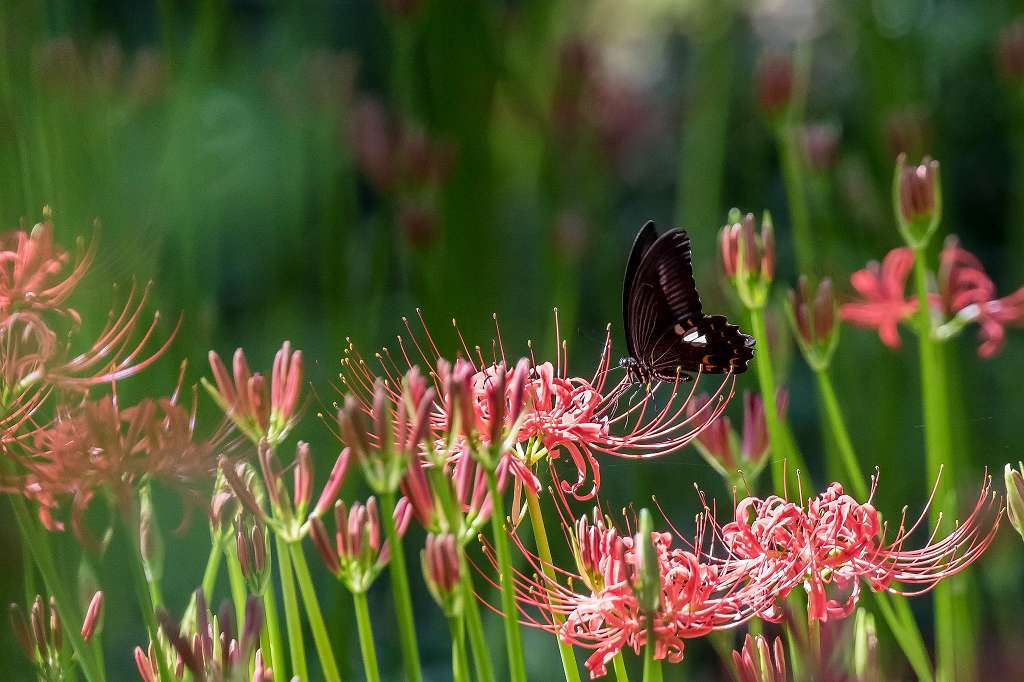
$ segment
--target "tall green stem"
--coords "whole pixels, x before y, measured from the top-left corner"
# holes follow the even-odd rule
[[[265,619],[265,629],[269,641],[270,665],[273,671],[274,682],[283,682],[287,679],[286,674],[284,649],[280,627],[280,619],[278,611],[273,580],[269,580],[262,597]]]
[[[653,623],[648,625],[647,636],[647,641],[644,650],[643,682],[662,682],[663,677],[661,661],[655,658],[655,652],[656,644]]]
[[[305,648],[302,628],[302,624],[295,587],[293,572],[287,544],[275,532],[275,546],[282,587],[282,594],[285,611],[287,633],[293,674],[303,681],[309,679],[308,670],[305,657]]]
[[[454,682],[469,682],[470,678],[469,673],[468,660],[466,655],[464,629],[461,617],[449,617],[448,620],[452,646],[452,676]]]
[[[548,579],[553,581],[555,577],[551,552],[539,499],[537,493],[526,487],[525,491],[532,528],[544,574]],[[560,637],[556,637],[563,668],[565,679],[569,682],[574,680],[579,681],[580,676],[574,653],[571,645],[563,641]],[[555,625],[561,624],[563,620],[559,614],[553,614]]]
[[[623,655],[621,650],[615,654],[613,661],[613,667],[616,678],[616,682],[629,682],[629,677],[626,669]]]
[[[321,665],[324,679],[330,682],[340,682],[340,675],[334,655],[332,646],[321,611],[308,566],[300,542],[289,543],[290,553],[299,587]]]
[[[866,501],[869,493],[866,478],[861,468],[848,431],[827,369],[815,369],[819,390],[822,397],[828,422],[840,454],[846,473],[848,482],[858,500]]]
[[[368,682],[379,682],[380,677],[369,610],[365,593],[361,592],[352,592],[361,653],[365,675]]]
[[[494,676],[490,655],[490,651],[487,644],[471,575],[464,553],[460,558],[461,562],[460,573],[461,586],[463,591],[463,614],[472,654],[476,677],[481,682],[493,682]]]
[[[503,620],[509,667],[509,678],[514,682],[525,682],[526,678],[524,657],[515,596],[515,587],[508,541],[504,524],[504,503],[503,496],[498,486],[495,472],[488,470],[487,481],[493,508],[491,518],[492,530],[496,556],[500,571]]]
[[[124,524],[126,533],[129,537],[129,562],[137,600],[142,613],[143,621],[150,640],[157,652],[156,656],[159,675],[161,680],[171,680],[170,673],[167,667],[167,661],[161,646],[160,642],[152,592],[146,578],[145,571],[138,541],[138,525],[126,520]]]
[[[234,549],[234,543],[226,543],[224,550],[228,557],[227,564],[230,592],[231,590],[232,600],[235,610],[236,623],[241,627],[244,620],[245,610],[247,598],[247,591],[243,574]]]
[[[943,470],[944,475],[930,510],[931,525],[934,531],[944,511],[956,513],[956,493],[954,483],[957,479],[951,448],[952,438],[948,408],[948,394],[941,350],[932,337],[926,257],[923,248],[914,251],[915,286],[918,299],[918,331],[922,400],[925,428],[927,487],[928,493]],[[971,677],[973,673],[973,635],[968,618],[958,624],[951,582],[947,580],[938,584],[934,591],[937,677],[944,682]]]
[[[408,580],[406,563],[402,545],[394,522],[395,495],[393,492],[382,495],[381,515],[391,551],[388,569],[397,621],[405,675],[409,682],[421,682],[422,675]]]

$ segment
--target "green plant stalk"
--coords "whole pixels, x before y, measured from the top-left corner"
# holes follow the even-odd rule
[[[808,635],[807,640],[809,661],[811,669],[815,672],[815,676],[820,675],[822,669],[820,622],[816,619],[808,617],[807,630]]]
[[[65,624],[64,630],[80,663],[84,675],[89,682],[105,682],[105,673],[102,652],[97,645],[97,640],[87,644],[83,639],[78,628],[67,625],[81,622],[81,616],[59,575],[51,548],[45,536],[41,536],[31,517],[23,499],[15,495],[8,495],[23,543],[28,546],[34,562],[42,577],[46,590],[55,601],[61,622]]]
[[[801,153],[794,120],[776,125],[775,131],[777,144],[781,160],[783,179],[792,230],[797,269],[801,273],[809,273],[815,263],[812,233],[809,216]]]
[[[655,658],[655,636],[653,623],[648,625],[647,634],[647,640],[644,651],[643,682],[662,682],[663,677],[661,661]]]
[[[496,473],[491,470],[487,470],[487,482],[493,509],[491,517],[492,530],[496,556],[500,571],[502,607],[504,614],[503,622],[509,667],[509,678],[514,682],[526,682],[525,662],[518,619],[518,612],[515,596],[515,588],[508,541],[504,525],[504,502],[502,493],[498,487]]]
[[[211,547],[204,570],[201,585],[201,589],[204,597],[209,604],[214,591],[223,555],[222,542],[221,536],[211,529]],[[188,629],[195,625],[196,618],[196,609],[195,592],[189,598],[189,602],[181,621]]]
[[[401,540],[396,529],[394,518],[395,500],[394,491],[381,495],[381,515],[391,551],[388,569],[397,621],[405,675],[409,682],[421,682],[422,676],[417,639],[415,630],[407,568]]]
[[[282,596],[285,610],[286,626],[292,668],[291,672],[301,680],[309,680],[308,671],[305,656],[305,647],[303,639],[302,625],[295,588],[294,578],[287,544],[275,532],[275,545],[282,587]]]
[[[495,678],[480,614],[472,579],[464,553],[460,553],[461,566],[460,571],[461,575],[460,579],[463,592],[463,615],[469,640],[477,679],[483,682],[493,682]]]
[[[866,477],[861,468],[848,431],[827,368],[815,369],[815,373],[820,393],[823,400],[827,419],[845,469],[848,482],[858,500],[866,501],[869,493]]]
[[[129,563],[137,600],[142,613],[143,620],[151,643],[157,651],[157,666],[160,680],[171,680],[170,673],[159,639],[158,629],[152,592],[145,575],[145,571],[138,541],[138,524],[134,527],[125,519],[124,528],[126,533],[129,537]]]
[[[284,682],[288,679],[286,675],[284,648],[280,628],[280,619],[277,606],[273,580],[270,579],[262,596],[265,620],[264,630],[267,634],[269,642],[270,662],[275,682]]]
[[[361,653],[366,679],[370,682],[379,682],[380,677],[369,610],[365,593],[361,592],[352,592]]]
[[[228,555],[227,565],[230,589],[235,610],[235,616],[238,627],[243,627],[247,597],[247,591],[243,574],[233,547],[233,543],[226,543],[224,550]]]
[[[453,678],[454,682],[470,682],[469,669],[465,646],[465,640],[463,628],[462,617],[447,617],[450,631],[452,646],[452,664]]]
[[[340,682],[340,675],[333,649],[319,605],[316,592],[300,542],[289,543],[294,570],[297,580],[321,665],[324,678],[328,682]]]
[[[616,682],[629,682],[629,677],[625,665],[625,663],[622,651],[620,650],[615,655],[613,659],[613,668],[616,678]]]
[[[548,579],[553,581],[555,577],[550,547],[542,512],[537,493],[526,486],[525,492],[531,524],[543,572]],[[572,646],[556,636],[565,678],[567,682],[580,681],[580,675]],[[559,625],[564,621],[559,614],[553,614],[554,624]]]
[[[914,275],[918,304],[918,331],[922,400],[925,429],[927,488],[928,495],[943,469],[945,481],[956,481],[957,477],[951,451],[951,436],[947,411],[947,392],[940,351],[931,335],[930,307],[928,298],[926,254],[922,248],[914,251]],[[970,628],[969,623],[956,624],[953,593],[948,580],[939,583],[933,592],[935,605],[936,665],[937,678],[945,682],[961,679],[958,675],[968,658],[960,648],[968,645],[973,633],[963,631]],[[956,508],[955,486],[940,484],[930,511],[931,528],[935,529],[940,520],[943,510]]]

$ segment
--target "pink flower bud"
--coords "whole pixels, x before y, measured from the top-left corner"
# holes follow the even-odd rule
[[[351,449],[346,447],[342,450],[337,459],[327,482],[311,514],[314,517],[320,517],[330,509],[338,495],[344,482],[351,456]]]
[[[789,105],[792,98],[794,85],[794,72],[791,58],[787,55],[775,53],[764,56],[760,61],[756,70],[755,81],[758,103],[764,113],[770,116],[775,116],[784,112]]]
[[[311,458],[308,443],[300,441],[297,446],[295,465],[293,473],[294,492],[293,503],[296,508],[303,508],[310,502],[312,491],[312,481],[313,475]]]

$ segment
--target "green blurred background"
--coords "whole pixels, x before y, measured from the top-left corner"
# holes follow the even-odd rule
[[[77,301],[87,325],[100,325],[110,304],[109,281],[154,280],[154,308],[185,316],[181,332],[161,365],[122,387],[130,397],[170,391],[180,359],[190,360],[189,382],[206,373],[205,352],[245,346],[253,365],[266,367],[284,338],[306,351],[310,377],[325,404],[337,397],[332,385],[346,336],[366,351],[395,337],[402,317],[421,307],[439,338],[450,338],[452,315],[469,338],[489,345],[494,311],[501,319],[506,349],[524,353],[529,338],[543,357],[554,351],[552,306],[558,306],[573,368],[591,375],[608,321],[620,335],[620,282],[626,253],[636,229],[647,218],[690,230],[705,308],[739,314],[720,282],[715,237],[729,207],[773,210],[779,241],[779,294],[795,279],[786,196],[772,129],[756,104],[755,67],[765,54],[800,54],[810,66],[805,113],[812,153],[803,157],[816,252],[815,275],[831,275],[849,295],[848,273],[900,243],[891,215],[889,188],[895,152],[930,153],[943,163],[944,233],[957,232],[1007,294],[1024,280],[1024,118],[1019,83],[999,69],[998,36],[1022,8],[1010,1],[877,0],[841,3],[789,0],[737,3],[718,0],[482,0],[79,2],[0,2],[0,219],[7,228],[36,221],[47,204],[64,244],[97,231],[101,254]],[[873,333],[846,328],[833,369],[864,466],[883,469],[878,506],[889,515],[924,503],[923,440],[913,343],[898,353],[884,349]],[[984,469],[1022,458],[1021,374],[1024,369],[1024,335],[1013,335],[998,359],[979,361],[969,331],[956,344],[956,449],[969,464],[963,486],[975,491]],[[1024,675],[1020,541],[1006,531],[974,571],[985,667]],[[613,508],[655,496],[683,527],[697,508],[692,482],[727,500],[721,483],[692,449],[645,464],[603,460],[603,497]],[[826,473],[814,386],[776,311],[774,329],[797,436],[819,482]],[[103,640],[113,679],[133,679],[131,648],[145,639],[129,594],[109,592]],[[199,517],[180,535],[169,535],[166,592],[178,605],[199,581],[209,544]],[[448,644],[441,617],[414,574],[418,623],[429,678],[447,678]],[[322,600],[350,674],[359,670],[347,599],[321,571]],[[21,553],[5,506],[0,533],[0,596],[9,602],[21,596]],[[371,594],[385,674],[398,675],[386,580]],[[559,668],[551,638],[527,632],[528,664],[536,680]],[[300,435],[312,442],[324,475],[338,448],[310,410]],[[686,651],[690,675],[714,675],[718,665],[707,643],[696,641]],[[29,674],[9,635],[0,638],[0,668],[17,680]],[[115,546],[102,565],[104,585],[126,584],[127,572]],[[178,504],[163,499],[164,530],[177,526]],[[73,544],[61,538],[69,567],[76,565]],[[407,550],[413,558],[422,538],[414,529]],[[756,388],[753,375],[740,377],[741,388]],[[348,493],[366,495],[353,475]]]

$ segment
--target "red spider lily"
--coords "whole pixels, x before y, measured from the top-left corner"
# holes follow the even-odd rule
[[[199,503],[198,483],[212,475],[216,463],[215,450],[227,441],[224,425],[208,438],[197,437],[195,432],[196,404],[189,410],[179,404],[177,391],[170,398],[146,399],[131,407],[122,408],[115,394],[71,408],[61,408],[52,423],[34,434],[31,445],[14,457],[24,472],[7,478],[5,486],[10,492],[18,492],[39,505],[40,521],[50,530],[62,530],[64,526],[54,515],[66,500],[70,503],[70,517],[76,536],[86,542],[89,538],[84,525],[84,513],[98,492],[108,495],[114,505],[123,509],[133,508],[135,491],[144,481],[157,480],[178,489],[187,499]]]
[[[424,580],[431,594],[446,615],[455,615],[460,612],[462,592],[459,588],[461,576],[461,566],[458,541],[450,534],[437,535],[429,534],[425,546],[421,553],[421,564]]]
[[[0,311],[7,314],[21,310],[48,310],[67,315],[77,322],[79,316],[71,309],[62,306],[89,268],[95,255],[95,240],[87,248],[80,246],[72,264],[71,256],[53,242],[53,225],[47,221],[35,225],[30,232],[20,230],[8,232],[0,237]]]
[[[979,259],[961,247],[956,236],[949,236],[940,255],[940,265],[938,274],[939,302],[947,315],[954,316],[966,322],[977,321],[980,327],[979,336],[981,342],[978,349],[979,357],[988,358],[999,352],[1005,340],[1005,326],[1011,324],[1019,326],[1024,324],[1024,287],[1003,298],[996,298],[996,286],[986,273]]]
[[[217,352],[210,351],[209,360],[216,387],[204,379],[203,384],[222,410],[253,443],[258,443],[264,438],[273,449],[284,440],[297,421],[300,402],[303,373],[302,351],[292,351],[290,343],[285,341],[275,356],[271,373],[269,392],[263,374],[251,372],[242,348],[236,349],[230,374]]]
[[[598,365],[590,380],[569,374],[566,344],[558,342],[555,363],[532,361],[514,366],[508,363],[499,329],[493,342],[493,360],[487,362],[478,346],[472,354],[460,333],[461,357],[453,366],[446,362],[421,317],[425,340],[420,342],[405,319],[409,339],[398,336],[398,359],[386,348],[377,354],[387,398],[397,411],[403,402],[401,376],[418,363],[428,372],[437,393],[429,411],[428,438],[453,458],[470,450],[463,433],[468,427],[486,450],[498,436],[524,466],[512,469],[520,484],[534,485],[532,477],[525,475],[539,462],[546,458],[562,494],[567,492],[579,499],[591,498],[600,487],[599,453],[639,460],[676,452],[692,441],[733,396],[734,376],[726,375],[700,414],[687,414],[687,405],[696,393],[699,375],[688,390],[680,383],[650,390],[624,410],[619,411],[619,402],[634,386],[626,376],[613,386],[609,382],[611,358],[611,333],[609,328]],[[376,378],[367,363],[350,343],[343,359],[342,383],[368,416],[374,414]],[[553,462],[566,454],[578,473],[574,481],[561,479]]]
[[[840,310],[842,319],[863,327],[877,328],[882,342],[893,349],[901,345],[897,324],[913,315],[918,303],[905,297],[906,281],[913,264],[914,254],[909,247],[900,247],[889,252],[880,266],[876,261],[869,262],[867,267],[851,275],[851,284],[861,296],[860,300],[842,305]]]
[[[986,550],[998,529],[1003,507],[997,495],[991,491],[991,478],[986,475],[977,503],[969,516],[944,538],[929,537],[928,544],[919,549],[906,549],[909,538],[925,521],[928,506],[908,527],[905,510],[893,538],[887,539],[888,526],[882,523],[870,500],[862,504],[845,494],[841,485],[835,482],[822,494],[802,506],[777,496],[744,499],[736,507],[735,520],[721,529],[722,538],[730,551],[750,564],[748,570],[753,573],[787,574],[790,587],[781,589],[778,596],[784,597],[792,587],[802,583],[808,595],[808,617],[822,621],[845,617],[852,612],[859,598],[860,580],[864,579],[875,592],[884,590],[901,595],[914,595],[927,592],[941,580],[963,570]],[[986,516],[995,507],[994,520],[986,527]]]
[[[763,402],[759,393],[746,390],[743,394],[743,429],[739,437],[732,428],[730,418],[724,415],[712,421],[700,434],[695,443],[698,450],[708,463],[727,480],[734,481],[737,470],[755,478],[767,461],[766,456],[770,448]],[[780,419],[784,417],[788,400],[788,393],[783,389],[778,389],[776,396],[776,406]],[[706,394],[701,394],[688,406],[694,414],[710,399]]]
[[[766,638],[760,635],[753,637],[747,633],[742,650],[732,652],[732,658],[736,676],[738,682],[786,682],[787,678],[786,672],[785,653],[781,639],[777,636],[771,645]]]

